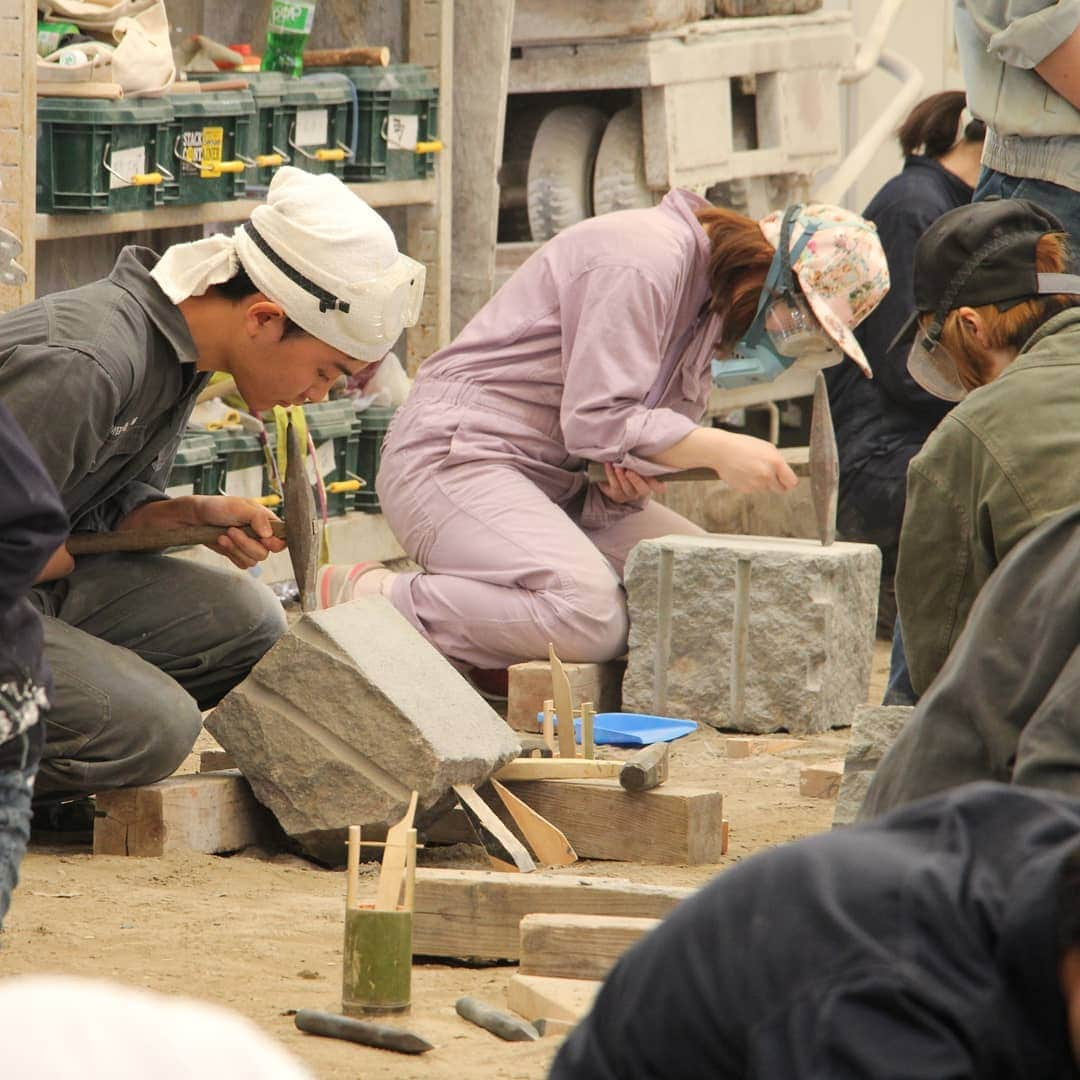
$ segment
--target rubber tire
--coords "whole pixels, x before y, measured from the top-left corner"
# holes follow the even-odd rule
[[[539,242],[550,239],[565,228],[584,220],[592,215],[592,177],[597,152],[607,121],[604,112],[589,106],[571,105],[554,108],[542,121],[536,135],[529,161],[527,188],[528,217],[533,240]]]
[[[594,213],[598,215],[621,210],[653,207],[661,196],[648,188],[645,175],[643,137],[640,110],[636,105],[615,112],[607,125],[597,153],[593,182],[593,199]]]

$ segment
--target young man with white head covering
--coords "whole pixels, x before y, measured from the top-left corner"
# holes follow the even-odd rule
[[[256,502],[226,496],[165,497],[165,484],[187,418],[211,371],[228,373],[253,411],[323,399],[339,374],[352,375],[381,360],[405,326],[415,323],[423,291],[424,267],[399,253],[387,223],[335,178],[283,167],[275,177],[264,205],[232,237],[218,236],[173,247],[161,258],[145,248],[125,247],[108,279],[46,297],[0,318],[0,398],[24,427],[61,495],[74,532],[206,524],[252,527],[260,541],[233,527],[213,547],[243,569],[285,546],[271,536],[272,514]],[[46,654],[54,673],[54,698],[36,796],[58,798],[155,781],[170,773],[188,752],[200,727],[200,714],[240,681],[286,628],[274,595],[250,578],[158,555],[120,554],[73,559],[60,547],[40,577],[30,599],[44,615]]]

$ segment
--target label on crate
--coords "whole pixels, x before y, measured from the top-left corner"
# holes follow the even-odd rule
[[[132,176],[146,172],[146,147],[134,147],[128,149],[115,151],[110,155],[109,164],[111,171],[109,175],[109,184],[110,190],[128,187]]]
[[[268,26],[268,32],[303,34],[309,34],[311,30],[316,6],[316,0],[272,0]]]
[[[418,143],[419,129],[419,116],[415,114],[390,114],[387,121],[386,138],[388,149],[414,151]]]
[[[297,111],[296,118],[294,140],[298,146],[326,146],[329,129],[329,115],[327,109],[311,109]]]
[[[207,127],[183,132],[181,146],[182,169],[185,174],[199,173],[202,178],[215,178],[220,175],[220,165],[222,160],[224,129],[220,127]]]

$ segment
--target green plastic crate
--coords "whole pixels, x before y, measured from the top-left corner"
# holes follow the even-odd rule
[[[173,121],[169,128],[167,167],[173,177],[164,184],[166,203],[185,205],[241,199],[246,193],[246,164],[243,159],[250,142],[250,132],[255,116],[255,102],[249,90],[173,95]]]
[[[286,79],[282,107],[286,140],[284,145],[292,165],[312,173],[331,173],[342,179],[345,174],[346,158],[353,152],[349,141],[349,111],[353,94],[345,81],[337,78],[321,80],[316,77],[306,77],[299,79]]]
[[[188,430],[183,435],[167,481],[166,493],[172,496],[217,494],[217,482],[218,450],[213,436],[209,433]]]
[[[164,201],[165,172],[168,168],[167,133],[174,113],[169,101],[163,99],[107,100],[102,99],[41,97],[37,104],[37,166],[36,209],[44,213],[90,212],[105,213],[151,209]]]
[[[345,166],[345,180],[352,182],[422,179],[433,176],[438,143],[438,88],[433,86],[426,68],[413,64],[400,64],[383,67],[343,67],[326,69],[346,76],[356,85],[358,115],[355,160]],[[417,153],[416,146],[432,145],[432,151]]]
[[[255,106],[254,122],[249,127],[247,146],[239,152],[248,167],[248,192],[267,188],[278,168],[290,160],[290,154],[287,146],[290,116],[283,109],[284,95],[290,80],[285,74],[278,72],[246,72],[241,76],[248,81]],[[194,81],[207,82],[235,79],[238,73],[231,71],[188,73],[188,78]]]
[[[375,483],[381,458],[382,444],[396,409],[391,407],[371,406],[356,416],[354,430],[358,436],[358,452],[356,473],[367,485],[353,496],[353,509],[370,513],[381,512]]]
[[[265,492],[265,456],[260,441],[255,435],[242,431],[221,429],[212,433],[219,458],[223,464],[220,488],[218,493],[247,498],[260,498]]]
[[[309,433],[315,445],[317,465],[325,485],[357,478],[358,439],[353,429],[355,413],[351,399],[343,398],[303,406]],[[332,493],[327,492],[327,516],[343,516],[352,505],[353,492]],[[267,434],[271,452],[276,452],[277,434],[271,419],[267,417]],[[268,476],[264,490],[268,493],[273,490]],[[284,507],[276,507],[276,512],[281,513]]]

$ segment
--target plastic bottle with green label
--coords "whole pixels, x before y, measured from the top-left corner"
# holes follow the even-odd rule
[[[267,45],[262,59],[261,70],[282,72],[290,76],[299,77],[303,69],[302,54],[312,27],[316,6],[316,0],[272,0],[267,33]]]

